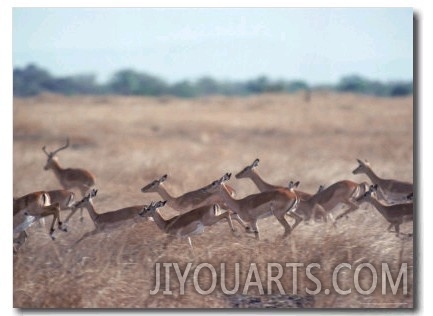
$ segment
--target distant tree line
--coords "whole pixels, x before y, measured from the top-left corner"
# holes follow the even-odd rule
[[[184,80],[171,84],[156,76],[130,69],[125,69],[118,71],[104,84],[98,84],[95,75],[79,75],[60,77],[54,77],[47,71],[33,64],[30,64],[23,68],[13,68],[13,90],[14,96],[26,97],[33,96],[46,92],[68,95],[78,95],[82,94],[95,95],[109,94],[120,95],[153,96],[165,96],[169,95],[188,98],[211,95],[244,96],[248,95],[273,92],[274,93],[282,92],[291,93],[299,91],[312,91],[316,89],[358,93],[380,96],[388,96],[395,97],[413,94],[413,82],[391,82],[385,83],[366,79],[356,75],[344,76],[336,85],[318,86],[314,87],[301,80],[271,80],[264,76],[245,81],[218,81],[210,77],[203,77],[194,81]]]

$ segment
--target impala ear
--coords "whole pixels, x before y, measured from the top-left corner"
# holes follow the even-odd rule
[[[256,158],[253,163],[252,166],[253,167],[257,167],[259,163],[260,159],[259,161],[259,158]]]
[[[97,189],[93,189],[91,192],[91,197],[95,197],[97,194],[98,190]]]
[[[166,173],[165,175],[164,175],[158,180],[160,183],[164,182],[167,178],[168,177]]]

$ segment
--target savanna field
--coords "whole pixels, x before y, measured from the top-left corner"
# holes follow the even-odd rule
[[[210,97],[193,99],[102,96],[70,97],[47,95],[23,99],[15,97],[13,108],[13,196],[17,197],[35,191],[61,188],[52,170],[45,171],[46,156],[42,149],[54,150],[70,139],[70,147],[58,153],[60,166],[85,168],[95,174],[98,194],[94,199],[95,210],[100,213],[161,200],[156,193],[141,193],[142,187],[165,174],[169,176],[164,185],[174,197],[202,187],[228,173],[235,174],[260,157],[258,172],[268,183],[285,186],[291,180],[300,181],[299,190],[314,193],[320,185],[328,186],[340,180],[370,181],[365,175],[353,175],[357,158],[368,159],[377,175],[413,182],[413,97],[388,98],[314,91],[310,102],[305,101],[303,94],[274,94],[246,97]],[[234,221],[236,231],[233,235],[224,220],[191,238],[196,255],[192,255],[187,239],[176,239],[164,248],[167,237],[152,221],[143,220],[89,237],[74,245],[83,234],[95,228],[86,210],[81,223],[78,212],[70,221],[68,232],[57,230],[54,242],[48,235],[50,217],[44,227],[36,223],[28,229],[29,238],[13,258],[13,306],[17,308],[228,308],[251,307],[318,308],[413,308],[417,286],[414,280],[414,238],[399,238],[386,230],[389,224],[373,207],[365,203],[346,219],[341,219],[335,228],[328,222],[301,223],[286,239],[281,239],[284,229],[274,217],[259,219],[260,241]],[[407,292],[403,291],[403,280],[394,295],[389,284],[385,295],[382,290],[382,263],[387,263],[394,282],[402,265],[407,264]],[[238,199],[259,191],[249,179],[236,179],[233,175],[228,184],[234,188]],[[177,263],[182,271],[191,263],[183,294],[175,271],[171,267],[169,284],[162,263]],[[194,269],[204,262],[215,268],[218,276],[215,289],[206,296],[197,292],[197,283],[204,291],[213,285],[210,270],[203,267],[196,281],[193,277]],[[281,294],[276,282],[268,284],[268,263],[280,263],[284,273],[280,279],[285,295]],[[259,286],[252,285],[243,293],[251,264],[255,264],[265,293],[259,296]],[[221,265],[225,266],[226,287],[231,290],[235,284],[235,265],[239,263],[239,290],[231,296],[223,292],[221,281]],[[352,291],[345,296],[336,292],[332,280],[333,270],[343,262],[352,268],[342,268],[338,275],[338,288]],[[355,289],[368,290],[374,281],[374,274],[366,267],[354,276],[356,268],[364,263],[377,270],[377,286],[369,295]],[[321,285],[321,292],[308,294],[318,286],[306,274],[305,267],[315,262],[321,267],[310,270]],[[161,289],[155,296],[150,293],[155,287],[157,262],[161,265]],[[178,213],[166,206],[160,210],[166,219]],[[300,263],[294,286],[294,272],[286,263]],[[411,233],[414,225],[410,222],[400,226],[401,231]],[[69,212],[61,212],[61,219],[65,218]],[[163,295],[167,287],[173,294]]]

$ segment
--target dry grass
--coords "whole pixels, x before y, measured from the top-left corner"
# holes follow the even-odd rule
[[[391,99],[317,92],[307,105],[301,95],[266,95],[244,98],[213,97],[191,100],[168,98],[102,97],[64,97],[45,95],[35,98],[14,100],[13,185],[14,196],[20,196],[32,191],[59,188],[52,171],[44,171],[45,156],[41,149],[44,144],[49,150],[60,146],[69,135],[72,147],[58,154],[62,166],[89,168],[97,177],[98,196],[94,199],[97,211],[103,212],[160,199],[157,195],[141,193],[139,188],[165,173],[169,175],[166,185],[175,196],[208,184],[228,172],[237,172],[258,157],[262,160],[258,171],[270,183],[285,185],[290,180],[301,180],[301,190],[315,191],[320,184],[328,185],[342,179],[365,181],[365,177],[352,175],[351,171],[356,167],[356,158],[367,158],[381,176],[413,181],[413,102],[411,98]],[[337,229],[321,223],[301,224],[286,240],[281,240],[283,227],[273,218],[260,220],[261,240],[257,241],[237,227],[240,236],[231,236],[226,223],[220,223],[193,239],[197,256],[193,259],[186,240],[177,240],[163,248],[166,238],[151,221],[144,221],[109,232],[89,237],[73,248],[73,243],[94,226],[87,214],[83,223],[74,217],[68,233],[58,232],[56,241],[50,240],[46,229],[33,225],[29,230],[30,238],[14,258],[13,306],[25,308],[60,308],[83,307],[114,308],[142,308],[165,307],[219,308],[235,306],[233,298],[223,294],[219,282],[214,293],[204,296],[194,291],[192,275],[187,279],[185,295],[179,295],[179,283],[172,270],[171,288],[174,295],[149,295],[155,284],[155,263],[176,262],[183,268],[192,261],[192,270],[203,261],[212,264],[219,273],[220,263],[226,263],[228,288],[232,287],[235,262],[241,265],[239,296],[251,263],[256,263],[266,292],[266,263],[319,263],[322,268],[313,274],[322,282],[322,293],[311,296],[306,293],[306,288],[315,289],[315,284],[305,276],[305,269],[298,269],[298,292],[293,294],[292,270],[285,267],[282,283],[290,298],[263,296],[258,306],[284,306],[321,308],[412,307],[414,299],[413,276],[413,241],[400,239],[385,231],[388,223],[375,211],[365,206],[347,220],[342,220]],[[408,264],[408,293],[381,295],[381,263],[388,263],[395,278],[402,262]],[[361,295],[355,290],[353,279],[355,268],[362,263],[370,263],[379,269],[377,289],[371,295]],[[332,270],[340,263],[352,263],[352,269],[340,273],[339,285],[343,289],[352,288],[352,293],[344,296],[333,291],[327,296],[323,289],[332,289]],[[229,182],[237,191],[237,196],[242,197],[258,191],[250,181],[233,179]],[[361,272],[360,281],[363,290],[371,286],[371,274]],[[202,288],[207,289],[211,283],[203,268]],[[251,286],[248,299],[257,296],[257,287]],[[166,218],[177,213],[169,209],[163,209]],[[262,302],[266,300],[282,300],[282,305]],[[402,226],[402,231],[412,231],[412,223]],[[275,285],[271,292],[279,293]]]

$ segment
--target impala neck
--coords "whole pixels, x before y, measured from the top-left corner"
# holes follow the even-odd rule
[[[166,229],[168,225],[167,221],[163,219],[161,215],[160,214],[158,209],[156,209],[152,212],[152,216],[154,220],[157,225],[162,231],[166,232]]]
[[[236,200],[229,194],[227,189],[224,184],[221,184],[221,187],[218,193],[222,200],[227,204],[228,208],[237,213],[239,212],[239,205],[238,200]]]
[[[369,177],[373,184],[380,184],[382,180],[382,179],[377,176],[370,167],[365,166],[364,171],[365,174]]]
[[[157,187],[155,191],[165,200],[169,202],[167,203],[171,203],[175,198],[169,194],[162,183],[160,183]]]
[[[50,166],[50,167],[54,172],[57,178],[60,180],[62,179],[62,177],[61,175],[64,170],[59,164],[57,160],[55,159],[51,159]]]
[[[383,205],[378,201],[374,198],[370,196],[371,197],[368,197],[367,201],[373,205],[387,220],[388,218],[387,213],[385,209],[385,206]]]
[[[274,187],[268,183],[264,181],[254,169],[251,169],[251,171],[249,174],[249,178],[251,179],[261,192],[272,190]]]

